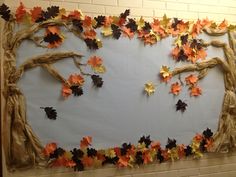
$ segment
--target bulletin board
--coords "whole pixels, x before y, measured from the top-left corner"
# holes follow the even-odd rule
[[[3,144],[7,163],[9,167],[25,167],[37,165],[41,162],[50,167],[59,166],[70,167],[80,171],[90,167],[102,166],[106,164],[112,164],[122,167],[132,167],[157,161],[161,162],[178,160],[187,156],[199,159],[205,152],[227,152],[235,147],[236,89],[235,25],[231,25],[225,20],[218,24],[208,19],[198,20],[194,22],[188,22],[175,18],[171,19],[164,15],[162,19],[155,19],[151,22],[147,22],[141,17],[137,19],[129,18],[129,9],[117,16],[98,16],[93,18],[85,15],[79,10],[67,13],[65,9],[55,6],[49,7],[44,11],[39,6],[27,11],[22,2],[15,12],[11,12],[9,8],[4,4],[0,6],[0,15],[5,21],[3,40],[4,55],[3,60],[4,84],[3,94],[5,101],[3,123]]]

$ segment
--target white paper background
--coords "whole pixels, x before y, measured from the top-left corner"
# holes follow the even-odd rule
[[[117,40],[109,38],[101,38],[103,42],[103,47],[96,51],[89,51],[84,42],[70,34],[64,32],[66,37],[65,41],[61,47],[57,49],[42,49],[37,47],[32,43],[27,41],[23,43],[18,51],[17,58],[17,65],[23,62],[30,57],[49,52],[62,51],[73,51],[82,53],[84,63],[91,55],[96,55],[103,58],[107,71],[102,77],[104,81],[103,87],[99,89],[94,88],[89,77],[87,78],[84,88],[84,94],[80,97],[71,96],[65,101],[61,96],[61,84],[49,75],[46,70],[38,67],[27,71],[19,82],[19,85],[25,95],[27,103],[27,114],[29,122],[33,129],[40,138],[43,144],[51,142],[57,142],[61,146],[65,148],[70,148],[77,147],[82,137],[88,135],[93,137],[93,143],[94,147],[99,148],[111,147],[120,145],[124,142],[130,142],[136,144],[140,136],[145,135],[151,135],[151,139],[160,140],[164,146],[168,137],[177,139],[177,143],[183,143],[188,144],[197,131],[200,133],[208,127],[215,131],[217,126],[223,98],[224,88],[223,77],[219,67],[211,69],[206,78],[198,83],[203,90],[203,94],[198,98],[189,97],[188,87],[184,87],[180,95],[175,97],[171,94],[169,94],[170,84],[160,84],[158,76],[159,71],[162,65],[167,65],[172,68],[189,63],[175,63],[170,55],[173,41],[172,37],[164,39],[153,46],[146,46],[136,38],[131,40],[124,38]],[[72,59],[67,59],[59,62],[54,65],[66,79],[71,74],[77,73],[80,71],[75,67]],[[143,92],[144,84],[148,81],[153,81],[158,83],[156,91],[153,96],[147,97]],[[46,118],[45,113],[40,107],[45,107],[50,106],[55,107],[58,113],[58,119],[54,121]],[[184,113],[176,112],[175,105],[179,98],[186,101],[188,105],[187,109]],[[216,56],[223,57],[223,53],[221,49],[209,47],[207,51],[209,58]],[[204,35],[199,36],[207,41],[215,38]],[[227,36],[216,38],[227,42]],[[171,83],[178,81],[177,77],[171,80]],[[186,74],[181,75],[183,82]]]

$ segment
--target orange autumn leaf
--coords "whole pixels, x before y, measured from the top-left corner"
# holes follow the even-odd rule
[[[174,82],[171,86],[171,91],[169,91],[175,95],[178,95],[180,93],[181,89],[181,85],[177,82],[175,84]]]
[[[203,49],[199,50],[197,52],[197,59],[205,59],[207,55],[206,51]]]
[[[154,140],[151,144],[151,148],[154,149],[160,149],[161,144],[160,143],[159,141],[155,141],[154,143]]]
[[[210,151],[213,146],[213,139],[206,139],[206,144],[204,145],[206,149],[207,148],[208,151]]]
[[[59,156],[58,158],[54,160],[51,164],[51,167],[57,167],[66,166],[66,165],[68,161],[68,159],[67,158],[63,156]]]
[[[177,59],[179,55],[180,50],[178,46],[176,47],[172,50],[171,54],[175,60],[176,59]]]
[[[68,81],[72,84],[74,84],[82,86],[84,82],[84,78],[79,74],[73,74],[75,75],[70,75]]]
[[[109,18],[107,15],[105,18],[104,25],[103,23],[104,27],[107,27],[111,25],[114,20],[113,19],[110,15]]]
[[[219,25],[218,28],[222,30],[225,30],[226,29],[228,25],[228,21],[227,20],[223,20]]]
[[[47,29],[47,33],[58,34],[60,33],[60,29],[56,26],[48,26]]]
[[[47,144],[43,150],[43,154],[46,156],[50,156],[50,154],[56,150],[57,146],[57,144],[55,143],[50,143],[48,144]]]
[[[143,163],[146,164],[147,164],[153,161],[153,160],[149,151],[147,151],[143,153]]]
[[[82,161],[83,165],[86,167],[91,167],[93,165],[94,159],[92,157],[84,156],[81,161]]]
[[[152,45],[156,43],[157,41],[156,37],[153,35],[145,35],[143,39],[144,40],[144,44],[148,44]]]
[[[88,29],[84,31],[84,37],[90,39],[95,39],[96,38],[96,34],[95,30],[91,29],[92,30],[88,30]]]
[[[194,56],[194,52],[192,48],[191,48],[189,44],[184,44],[183,46],[184,54],[189,57]]]
[[[198,96],[202,94],[202,92],[201,88],[197,86],[193,86],[191,89],[190,94],[192,96]]]
[[[42,8],[40,7],[34,7],[34,8],[30,10],[31,18],[32,22],[34,22],[39,18],[42,16]]]
[[[82,137],[84,138],[80,141],[80,148],[82,149],[87,148],[90,144],[91,146],[92,138],[93,137],[87,136],[86,137]]]
[[[203,138],[202,135],[197,133],[194,138],[194,141],[199,142],[201,142]]]
[[[129,39],[133,38],[134,36],[134,32],[132,32],[130,28],[125,27],[124,26],[122,30],[124,35],[124,36],[129,37]]]
[[[186,84],[190,85],[191,83],[193,85],[194,84],[198,81],[198,77],[197,77],[192,74],[191,74],[185,78]]]
[[[207,27],[207,28],[211,26],[212,25],[212,21],[210,21],[207,17],[205,20],[204,18],[201,22],[202,27]]]
[[[192,37],[195,38],[199,33],[200,35],[200,33],[202,29],[201,21],[199,19],[193,26],[191,33]]]
[[[79,10],[75,10],[71,12],[70,12],[68,16],[68,18],[79,20],[81,20],[81,15],[82,17],[81,12],[77,11]]]
[[[69,86],[68,86],[64,84],[63,83],[62,90],[62,95],[65,99],[66,98],[72,94],[72,91]]]
[[[20,5],[16,10],[15,14],[16,20],[18,23],[23,21],[24,18],[27,12],[26,13],[25,7],[21,1],[20,4]]]
[[[76,166],[76,163],[72,160],[68,160],[67,162],[66,160],[65,166],[71,168]]]
[[[83,21],[83,27],[87,28],[90,27],[91,27],[92,23],[92,18],[88,16],[85,16],[84,20]]]
[[[129,159],[130,158],[126,157],[121,156],[118,161],[118,166],[121,167],[127,167],[129,164]]]
[[[161,76],[161,81],[166,83],[170,81],[172,77],[171,73],[169,76],[165,77]]]
[[[102,65],[102,59],[100,57],[96,56],[91,56],[93,57],[90,57],[87,63],[89,63],[87,64],[94,68]]]
[[[178,154],[179,158],[181,158],[185,156],[185,147],[182,143],[182,145],[179,145],[178,148]]]

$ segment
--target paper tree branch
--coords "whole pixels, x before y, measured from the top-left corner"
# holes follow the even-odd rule
[[[173,70],[172,73],[173,76],[184,72],[199,71],[199,80],[206,76],[209,69],[214,67],[218,65],[221,66],[224,77],[225,91],[224,99],[223,100],[222,109],[218,125],[218,129],[214,136],[214,146],[213,151],[217,151],[226,152],[232,148],[236,148],[236,64],[235,62],[236,58],[234,54],[232,49],[226,44],[219,41],[212,41],[209,45],[223,48],[226,58],[226,62],[217,57],[211,59],[203,62],[184,66]]]

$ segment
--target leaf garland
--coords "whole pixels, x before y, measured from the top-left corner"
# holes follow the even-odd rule
[[[203,156],[203,153],[211,151],[212,143],[213,145],[212,131],[208,128],[201,134],[197,134],[193,137],[192,141],[189,145],[177,144],[177,140],[168,138],[167,143],[163,149],[158,141],[154,141],[150,139],[150,136],[142,136],[139,140],[136,146],[129,143],[123,143],[120,147],[116,147],[102,150],[97,150],[91,147],[92,137],[88,136],[84,137],[80,142],[80,149],[74,148],[73,150],[67,151],[59,147],[58,148],[56,143],[50,143],[45,146],[43,153],[48,160],[51,167],[55,167],[62,166],[72,168],[76,171],[82,171],[87,168],[101,166],[108,164],[112,164],[118,167],[133,167],[136,165],[140,166],[140,165],[152,163],[156,160],[160,163],[171,160],[174,161],[185,157],[192,156],[195,158],[199,158]]]

